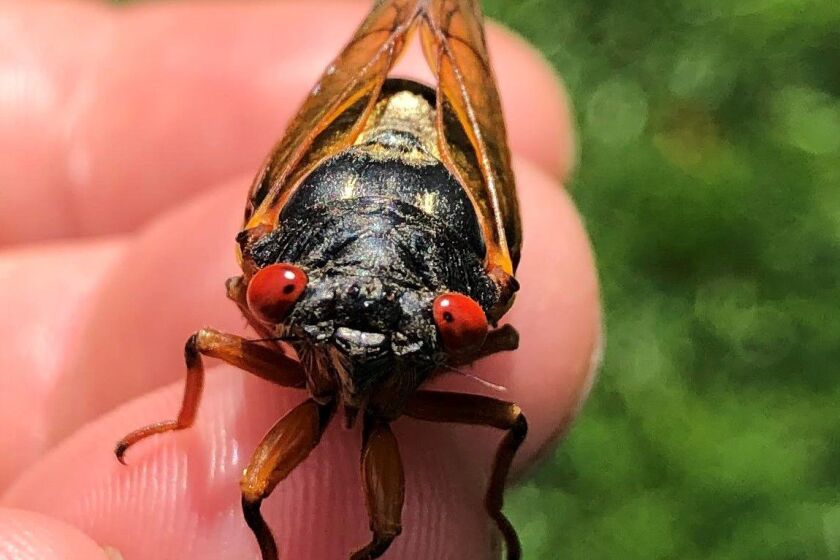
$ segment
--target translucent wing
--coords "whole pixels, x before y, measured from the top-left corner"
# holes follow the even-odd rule
[[[325,158],[351,145],[362,130],[376,102],[387,74],[404,48],[408,37],[416,22],[422,21],[424,50],[431,67],[437,75],[437,124],[441,154],[446,164],[466,188],[478,213],[487,248],[486,264],[489,272],[498,274],[501,280],[512,275],[518,261],[521,243],[521,224],[500,102],[494,76],[489,64],[480,11],[476,0],[381,0],[376,4],[351,41],[327,69],[270,155],[250,191],[245,216],[245,234],[274,228],[280,210],[299,182]]]
[[[323,74],[288,127],[285,134],[269,156],[249,193],[245,214],[245,230],[272,227],[284,202],[301,179],[324,158],[350,145],[359,133],[375,103],[387,74],[404,48],[406,40],[427,0],[385,0],[377,3],[349,43]]]
[[[479,212],[488,249],[487,260],[488,271],[500,270],[511,276],[519,259],[521,243],[521,223],[500,101],[495,79],[489,63],[481,15],[477,0],[428,0],[422,14],[423,47],[428,61],[438,78],[437,113],[441,152],[448,165],[466,187]]]

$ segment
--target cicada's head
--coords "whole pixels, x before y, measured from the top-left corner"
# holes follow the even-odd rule
[[[487,334],[489,313],[499,304],[500,292],[495,281],[485,272],[481,257],[464,245],[458,234],[411,207],[373,199],[364,204],[357,202],[342,209],[339,202],[322,215],[327,225],[314,224],[283,226],[253,244],[249,253],[254,265],[247,288],[247,303],[255,317],[293,339],[306,368],[330,369],[345,403],[363,403],[380,390],[405,395],[414,390],[432,371],[458,357],[477,353]],[[363,221],[346,226],[339,218]],[[300,236],[299,231],[313,231],[317,233]]]
[[[475,247],[462,232],[408,203],[374,196],[346,200],[334,199],[327,205],[312,205],[309,211],[285,218],[278,227],[245,246],[249,262],[247,301],[253,315],[292,340],[311,378],[326,369],[344,403],[365,405],[370,399],[382,398],[398,400],[413,391],[433,371],[456,360],[462,363],[479,352],[498,307],[509,299],[485,269],[483,252]]]
[[[451,354],[461,354],[479,349],[489,329],[485,311],[477,301],[465,294],[445,291],[434,292],[423,287],[407,286],[391,279],[351,271],[306,269],[294,264],[280,263],[263,267],[249,280],[247,302],[253,314],[266,324],[273,325],[294,340],[306,365],[330,368],[335,374],[346,403],[362,403],[383,385],[395,385],[399,394],[415,389],[430,372],[445,363]]]

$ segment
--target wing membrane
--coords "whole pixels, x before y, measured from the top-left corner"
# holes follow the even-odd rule
[[[489,63],[480,10],[476,0],[430,0],[424,11],[422,28],[424,53],[438,80],[438,127],[443,155],[467,188],[480,213],[488,249],[487,268],[497,267],[511,275],[519,259],[521,243],[521,225],[506,133],[496,81]]]
[[[323,74],[288,127],[282,139],[275,147],[252,186],[247,204],[245,230],[273,224],[284,202],[302,177],[325,156],[351,144],[358,134],[375,102],[384,79],[404,48],[406,40],[426,0],[390,0],[377,3],[350,42]]]
[[[487,246],[486,266],[489,270],[512,276],[519,258],[521,239],[521,224],[499,95],[488,57],[478,0],[382,0],[377,2],[350,42],[323,74],[267,160],[250,191],[245,218],[245,230],[256,232],[274,227],[281,208],[301,180],[325,158],[351,145],[362,129],[376,102],[385,79],[404,48],[408,37],[417,22],[422,19],[423,45],[427,60],[437,76],[437,125],[441,155],[449,168],[466,188],[477,211]]]

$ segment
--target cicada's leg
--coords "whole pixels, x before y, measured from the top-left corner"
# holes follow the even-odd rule
[[[274,425],[262,441],[254,453],[249,465],[244,472],[241,482],[243,512],[246,522],[254,533],[259,545],[263,560],[278,560],[278,554],[275,541],[268,526],[261,515],[260,509],[262,501],[269,496],[279,482],[288,476],[309,454],[316,447],[335,410],[334,404],[321,405],[309,399],[292,410]]]
[[[370,543],[352,555],[350,560],[368,560],[378,558],[386,551],[392,542],[400,533],[402,528],[401,519],[405,493],[405,484],[403,468],[396,439],[387,422],[376,419],[365,417],[363,449],[361,460],[361,467],[371,531],[373,535]]]
[[[170,431],[188,428],[193,424],[199,403],[204,382],[204,369],[201,355],[217,358],[242,369],[279,385],[289,387],[303,387],[305,383],[305,375],[300,363],[278,350],[234,335],[226,334],[210,329],[202,329],[191,336],[185,344],[185,360],[187,368],[187,376],[182,404],[177,419],[153,424],[131,432],[117,443],[115,453],[119,461],[124,463],[124,454],[129,447],[150,436]]]
[[[504,487],[514,455],[526,437],[527,431],[527,422],[521,410],[516,404],[478,395],[427,391],[419,391],[408,401],[404,414],[422,420],[431,421],[489,426],[508,431],[497,451],[489,484],[485,499],[485,508],[498,526],[505,540],[507,552],[507,560],[520,560],[522,555],[520,543],[514,528],[502,512]]]
[[[519,342],[519,334],[513,326],[507,324],[489,332],[484,343],[477,353],[463,356],[454,356],[450,361],[448,365],[455,366],[466,365],[474,361],[500,352],[517,350]]]

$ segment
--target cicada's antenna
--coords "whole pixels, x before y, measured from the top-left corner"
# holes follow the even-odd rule
[[[296,342],[300,340],[299,336],[292,334],[288,333],[286,334],[255,339],[249,339],[249,342],[253,342],[257,343],[264,342]]]
[[[504,386],[491,382],[473,374],[447,364],[441,364],[447,370],[458,374],[477,382],[486,387],[499,392],[506,392],[509,390]]]

